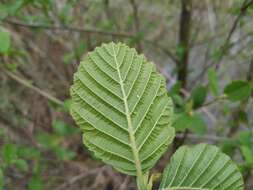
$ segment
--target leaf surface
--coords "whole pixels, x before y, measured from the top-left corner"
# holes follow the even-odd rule
[[[170,144],[174,137],[174,130],[171,126],[173,112],[171,99],[167,96],[167,92],[164,79],[156,70],[153,64],[147,61],[143,55],[138,55],[135,49],[132,49],[123,44],[108,43],[96,48],[93,52],[90,52],[82,62],[74,76],[74,83],[71,88],[71,95],[72,99],[71,112],[72,116],[83,132],[83,139],[84,143],[96,156],[123,173],[131,175],[136,175],[136,163],[140,163],[142,172],[145,172],[153,166]]]
[[[166,168],[164,172],[160,190],[226,190],[243,190],[243,181],[242,176],[237,167],[228,156],[221,152],[216,146],[204,144],[200,144],[192,147],[184,146],[178,149],[174,155],[173,155],[169,164]]]

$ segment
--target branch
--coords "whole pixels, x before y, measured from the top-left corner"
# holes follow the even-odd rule
[[[55,30],[68,31],[72,32],[76,32],[90,34],[96,34],[106,36],[111,36],[119,38],[123,38],[134,39],[137,37],[136,35],[131,33],[117,32],[106,31],[102,30],[94,29],[84,29],[79,27],[67,26],[52,26],[40,24],[31,24],[12,20],[4,19],[2,22],[17,26],[18,27],[22,27],[38,29]],[[158,43],[151,41],[153,40],[146,39],[142,39],[142,41],[155,47],[159,49],[169,56],[174,63],[177,64],[179,61],[174,54],[164,47]]]
[[[127,38],[134,38],[135,36],[134,34],[119,32],[111,32],[102,30],[94,29],[84,29],[80,27],[64,26],[52,26],[40,24],[31,24],[17,21],[5,19],[3,22],[21,27],[25,27],[37,29],[41,29],[56,30],[62,30],[74,32],[78,32],[90,34],[98,34],[106,36],[111,36]]]
[[[56,98],[50,94],[42,90],[37,87],[32,85],[33,84],[29,84],[31,83],[25,79],[23,79],[13,73],[8,71],[4,69],[1,70],[9,77],[17,82],[30,89],[36,92],[45,98],[53,102],[58,105],[63,106],[64,104],[64,102]]]
[[[138,13],[138,6],[135,0],[130,0],[131,5],[133,10],[134,26],[134,30],[136,34],[139,34],[140,32],[140,23]],[[142,46],[141,42],[137,39],[138,40],[137,45],[138,50],[141,52],[142,50]]]
[[[179,42],[178,47],[181,48],[182,54],[180,57],[180,61],[178,67],[178,80],[182,82],[182,87],[186,87],[187,76],[188,70],[188,64],[189,60],[188,59],[190,48],[190,43],[191,25],[192,5],[192,0],[182,0],[181,4],[182,4],[180,20],[180,21]]]
[[[242,4],[241,9],[240,7],[240,12],[234,21],[232,26],[224,43],[220,48],[221,48],[221,57],[220,55],[219,59],[216,64],[215,63],[211,64],[212,65],[215,64],[215,68],[217,70],[219,69],[221,62],[228,49],[228,47],[230,40],[238,25],[240,20],[241,20],[241,19],[246,13],[248,8],[253,4],[253,0],[252,0],[248,2],[248,0],[245,0]]]

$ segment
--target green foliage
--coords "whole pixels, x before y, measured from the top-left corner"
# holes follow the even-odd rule
[[[74,83],[71,88],[71,95],[72,99],[71,112],[72,116],[83,132],[83,139],[84,143],[96,156],[123,173],[137,176],[137,185],[139,190],[151,190],[154,178],[154,176],[148,180],[148,172],[165,150],[167,146],[174,137],[174,130],[170,126],[173,119],[172,116],[171,100],[167,97],[164,80],[154,69],[153,65],[148,63],[143,56],[137,55],[136,51],[122,44],[109,43],[97,48],[92,52],[91,51],[80,65],[77,72],[74,76]],[[243,182],[242,177],[238,169],[228,156],[221,152],[217,147],[204,144],[200,144],[193,147],[182,146],[173,156],[170,164],[166,167],[163,177],[160,189],[165,190],[198,189],[202,190],[226,188],[231,188],[235,190],[243,190]],[[198,134],[204,134],[206,129],[205,123],[200,115],[192,111],[192,108],[196,109],[204,104],[207,94],[207,88],[203,86],[198,86],[193,91],[189,100],[184,106],[185,111],[177,115],[173,125],[177,131],[182,131],[188,128]],[[214,94],[218,94],[217,79],[213,69],[209,71],[209,82]],[[175,97],[180,93],[180,85],[176,84],[171,90],[169,94]],[[249,152],[244,148],[244,154],[249,158]]]
[[[71,128],[68,124],[61,120],[55,120],[52,125],[53,129],[54,129],[55,133],[62,136],[74,134],[72,133],[76,132],[76,129],[72,127]]]
[[[205,101],[207,95],[207,91],[208,91],[206,87],[204,86],[200,86],[202,85],[195,87],[192,92],[191,97],[193,101],[193,108],[196,109],[200,107]]]
[[[29,182],[28,186],[28,190],[41,190],[45,189],[43,187],[43,183],[41,177],[37,175],[36,175],[34,176],[33,176]]]
[[[210,88],[212,93],[213,93],[213,95],[217,96],[219,92],[218,89],[219,88],[218,85],[218,79],[216,71],[212,68],[208,70],[208,78],[209,84],[208,82],[209,88]]]
[[[84,144],[100,158],[105,162],[120,171],[132,175],[138,174],[140,168],[144,173],[149,170],[162,155],[174,137],[174,129],[170,127],[172,119],[172,103],[170,99],[167,95],[164,78],[156,72],[154,65],[146,60],[142,55],[138,55],[135,50],[130,48],[123,44],[119,44],[109,43],[97,48],[88,54],[86,58],[81,63],[76,74],[74,76],[74,83],[71,89],[72,102],[71,111],[72,116],[83,132],[83,138]]]
[[[206,126],[205,122],[202,117],[202,116],[196,113],[189,113],[183,112],[177,115],[173,126],[175,127],[176,131],[181,131],[181,132],[185,130],[185,129],[189,129],[194,132],[198,134],[204,134],[206,131]]]
[[[4,144],[4,146],[2,152],[4,162],[7,166],[13,163],[17,158],[17,147],[13,144],[8,143]]]
[[[10,46],[10,33],[2,28],[0,26],[0,45],[1,43],[0,48],[0,54],[4,54],[8,53]]]
[[[244,189],[243,185],[244,185],[242,177],[237,167],[231,160],[228,156],[223,153],[216,147],[211,145],[204,144],[200,144],[192,147],[184,146],[178,149],[174,155],[173,155],[169,164],[164,171],[162,180],[160,190],[181,190],[183,189],[192,190],[196,189],[201,190],[221,189],[242,190]]]
[[[233,81],[225,87],[224,92],[228,97],[228,99],[234,102],[236,101],[240,101],[248,99],[250,97],[252,89],[252,85],[248,82],[246,81],[242,81],[238,80],[240,81]]]
[[[24,172],[28,171],[29,166],[28,166],[27,162],[23,159],[17,159],[17,161],[16,159],[14,163],[15,165],[19,170]]]
[[[45,148],[48,150],[49,150],[55,154],[59,160],[72,160],[75,156],[75,152],[74,152],[71,150],[60,146],[61,142],[64,141],[64,137],[65,135],[69,135],[75,131],[75,129],[70,128],[67,124],[61,121],[55,121],[53,125],[55,130],[56,130],[56,133],[51,134],[45,133],[41,133],[37,135],[37,139],[40,144]],[[67,133],[70,132],[70,134]]]

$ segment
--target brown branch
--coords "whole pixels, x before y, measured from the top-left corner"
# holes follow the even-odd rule
[[[80,27],[66,26],[54,26],[39,24],[33,24],[25,23],[17,21],[5,19],[3,22],[21,27],[27,27],[36,29],[40,29],[57,30],[62,30],[74,32],[78,32],[90,34],[97,34],[107,36],[111,36],[127,38],[134,38],[135,36],[134,34],[119,32],[114,32],[95,29],[85,29]]]
[[[183,0],[181,1],[182,3],[180,21],[179,41],[179,43],[178,47],[182,50],[182,54],[180,56],[180,61],[178,67],[178,80],[181,81],[183,89],[184,88],[186,88],[187,84],[188,63],[189,62],[188,58],[190,49],[190,43],[191,25],[192,5],[192,0]]]
[[[33,28],[36,29],[55,30],[67,31],[74,32],[84,33],[88,35],[96,34],[106,36],[111,36],[119,38],[126,38],[133,39],[137,37],[136,35],[131,33],[117,32],[106,31],[102,30],[94,29],[86,29],[78,27],[68,26],[52,26],[40,24],[31,24],[18,21],[10,20],[6,19],[2,21],[2,22],[19,27]],[[161,45],[160,44],[148,39],[142,39],[143,42],[151,45],[159,49],[171,58],[171,59],[176,65],[179,61],[178,58],[171,52],[166,48]]]
[[[180,25],[179,36],[179,40],[178,49],[179,47],[181,52],[182,51],[180,55],[180,60],[178,64],[178,80],[182,83],[182,87],[184,90],[187,86],[187,82],[188,66],[189,61],[188,56],[189,58],[190,44],[191,25],[192,5],[192,0],[181,0],[181,6]],[[184,143],[187,138],[189,131],[187,128],[184,132],[183,137],[179,139],[180,138],[176,138],[173,145],[173,152]]]
[[[134,26],[135,35],[136,33],[137,35],[140,34],[140,23],[139,19],[140,21],[138,14],[138,6],[135,0],[130,0],[131,5],[133,10]],[[142,45],[139,39],[137,39],[137,48],[139,52],[142,52]]]
[[[248,8],[252,5],[253,5],[253,0],[252,0],[248,2],[248,0],[245,0],[242,4],[241,9],[240,7],[240,12],[234,21],[230,30],[226,39],[225,40],[224,44],[220,47],[221,49],[221,55],[218,60],[216,64],[214,63],[210,65],[215,65],[215,69],[218,70],[220,66],[222,60],[224,56],[227,52],[229,48],[228,46],[230,45],[230,40],[238,25],[241,19],[246,13]]]
[[[1,69],[6,75],[20,84],[21,84],[26,87],[36,92],[45,98],[53,102],[58,105],[63,106],[64,104],[64,102],[56,98],[50,94],[42,90],[37,87],[32,85],[29,81],[18,76],[13,73],[8,71],[4,69]]]

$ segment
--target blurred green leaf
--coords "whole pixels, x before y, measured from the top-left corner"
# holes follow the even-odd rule
[[[66,99],[65,101],[64,99],[63,111],[67,113],[69,113],[71,104],[71,99]]]
[[[251,92],[252,88],[250,83],[246,81],[245,81],[237,80],[239,81],[234,81],[227,85],[224,89],[224,95],[225,93],[228,97],[228,99],[234,102],[237,101],[241,101],[247,99],[251,94]]]
[[[18,159],[14,161],[14,164],[19,170],[24,172],[28,171],[29,166],[28,165],[26,161],[22,159]]]
[[[62,136],[74,134],[73,133],[76,131],[74,127],[69,126],[68,124],[61,120],[55,120],[52,125],[54,130],[57,134]]]
[[[50,134],[42,132],[36,135],[36,137],[37,141],[46,148],[50,148],[49,149],[54,147],[57,146],[58,146],[59,142],[60,144],[61,139],[62,138],[55,134]]]
[[[169,93],[170,96],[177,94],[179,94],[181,89],[181,85],[182,87],[181,82],[178,82],[176,83],[170,88]]]
[[[192,92],[191,97],[193,101],[193,108],[196,109],[202,106],[202,105],[205,101],[207,94],[207,88],[204,86],[200,86],[202,85],[195,87]]]
[[[241,110],[238,112],[238,117],[240,118],[238,118],[241,123],[248,124],[249,122],[248,115],[245,111]]]
[[[237,138],[236,138],[240,144],[240,145],[251,146],[253,143],[252,141],[253,137],[253,132],[249,130],[244,130],[246,131],[242,131],[237,134]]]
[[[175,105],[178,106],[183,107],[184,103],[184,99],[183,98],[180,94],[181,86],[181,82],[177,82],[177,83],[173,85],[170,89],[168,93],[171,98],[172,98]]]
[[[10,64],[6,64],[6,68],[11,71],[16,71],[18,66],[17,65],[16,63],[8,63]]]
[[[20,9],[21,9],[24,4],[24,0],[17,0],[15,1],[10,1],[4,4],[0,4],[0,20],[4,19],[5,18],[9,15],[13,15],[12,16],[17,14]]]
[[[213,95],[217,96],[218,94],[218,79],[216,71],[212,68],[211,67],[208,71],[208,85],[210,89],[213,94]]]
[[[4,54],[8,53],[10,46],[10,33],[7,31],[3,30],[3,28],[0,28],[0,53]]]
[[[34,158],[38,159],[41,155],[41,153],[39,149],[31,147],[23,146],[24,147],[19,147],[18,150],[18,156],[20,157],[29,159]]]
[[[5,161],[7,165],[10,165],[16,158],[17,160],[17,147],[13,144],[8,143],[4,144],[2,152],[3,156],[3,160]]]
[[[253,169],[253,149],[249,149],[251,148],[247,146],[240,146],[240,149],[244,158],[246,162],[250,164],[252,167]]]
[[[54,150],[58,159],[65,161],[70,160],[72,160],[76,155],[74,151],[68,150],[64,148],[60,147],[56,147]]]
[[[43,182],[40,176],[34,175],[36,176],[33,176],[29,182],[28,186],[28,190],[43,190]]]
[[[197,134],[204,134],[206,131],[206,125],[201,115],[194,113],[196,114],[191,115],[187,113],[183,112],[183,113],[178,114],[174,122],[174,126],[177,132],[178,131],[184,131],[185,129],[189,129],[196,133]]]

